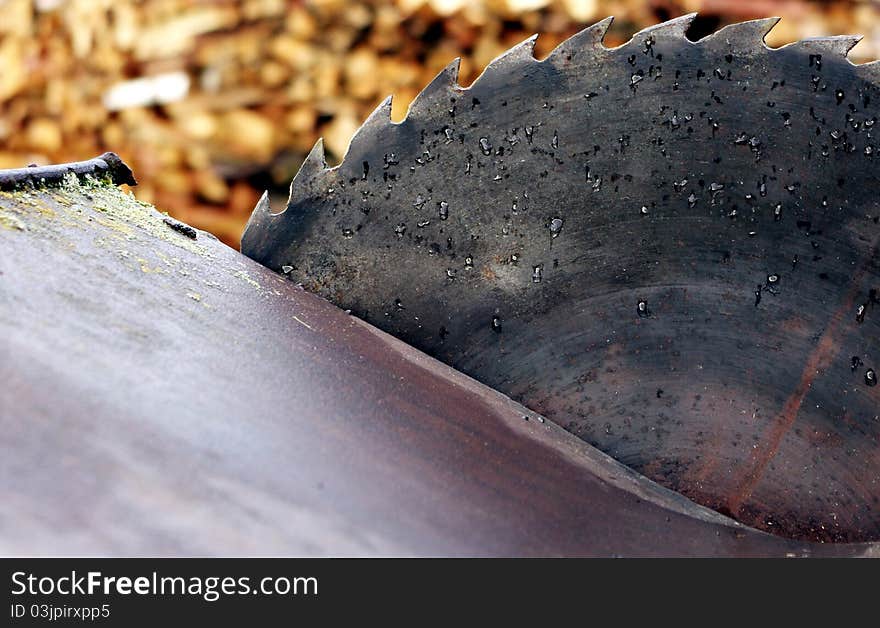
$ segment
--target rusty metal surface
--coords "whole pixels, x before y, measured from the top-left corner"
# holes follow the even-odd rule
[[[538,415],[299,288],[199,231],[195,240],[164,223],[162,215],[111,189],[90,186],[0,196],[0,554],[197,555],[876,555],[871,545],[824,546],[783,540],[734,523],[635,474]]]
[[[824,541],[880,539],[880,386],[880,291],[877,116],[880,111],[880,63],[853,66],[845,55],[859,38],[808,39],[773,51],[762,43],[775,18],[730,26],[696,43],[685,38],[690,15],[642,32],[618,49],[602,47],[607,20],[565,42],[545,60],[535,60],[530,39],[494,61],[470,88],[460,88],[454,63],[415,99],[403,123],[390,123],[388,100],[364,123],[339,167],[327,168],[319,144],[294,180],[287,210],[274,216],[264,202],[257,207],[243,240],[243,252],[379,327],[534,409],[618,460],[672,489],[751,525],[785,536]]]

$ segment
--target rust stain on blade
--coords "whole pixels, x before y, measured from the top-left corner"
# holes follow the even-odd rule
[[[847,317],[851,315],[863,281],[880,247],[880,238],[874,238],[871,249],[871,254],[867,256],[850,281],[850,286],[840,306],[834,312],[815,348],[808,356],[798,384],[787,400],[765,437],[752,451],[748,461],[740,471],[740,477],[735,489],[728,498],[727,510],[735,516],[739,515],[744,502],[749,498],[757,485],[763,477],[770,462],[776,455],[784,438],[796,421],[804,401],[811,389],[815,380],[837,355],[840,337],[851,324],[847,325]]]

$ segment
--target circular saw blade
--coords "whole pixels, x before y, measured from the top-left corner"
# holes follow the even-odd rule
[[[389,98],[358,131],[341,165],[328,169],[319,142],[293,181],[286,210],[274,215],[263,198],[241,241],[243,252],[396,336],[520,401],[643,474],[702,503],[764,530],[792,537],[828,541],[880,539],[880,393],[874,369],[880,368],[880,289],[877,127],[880,73],[877,63],[856,66],[845,58],[858,37],[811,39],[770,50],[762,41],[777,19],[738,23],[695,43],[684,37],[691,15],[640,32],[620,48],[602,46],[609,19],[587,28],[540,61],[533,58],[534,37],[495,59],[469,89],[458,86],[454,62],[415,99],[404,122],[391,123]]]

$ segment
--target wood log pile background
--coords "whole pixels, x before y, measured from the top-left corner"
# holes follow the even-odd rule
[[[856,62],[880,58],[880,3],[870,0],[373,0],[365,2],[337,0],[0,0],[0,168],[84,159],[112,149],[131,164],[140,182],[136,195],[235,245],[250,212],[263,188],[284,189],[318,136],[324,136],[329,161],[341,158],[356,127],[387,94],[394,94],[393,118],[402,118],[412,97],[455,57],[462,56],[461,83],[470,83],[493,57],[534,33],[540,34],[535,50],[540,58],[571,34],[610,14],[617,18],[608,38],[610,44],[623,43],[635,30],[690,11],[702,13],[691,34],[698,37],[734,21],[779,14],[785,18],[767,40],[775,46],[807,36],[859,33],[866,38],[851,54]]]

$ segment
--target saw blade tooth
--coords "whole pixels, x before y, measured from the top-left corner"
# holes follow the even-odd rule
[[[392,104],[393,96],[389,95],[379,104],[355,132],[350,141],[345,154],[341,162],[332,169],[336,170],[353,161],[355,155],[364,152],[368,152],[379,143],[378,136],[383,131],[397,125],[391,120]]]
[[[299,184],[303,184],[308,180],[313,178],[321,172],[327,170],[326,160],[323,142],[323,138],[319,138],[301,165],[298,171],[291,182],[291,190]]]
[[[767,35],[779,22],[781,18],[777,17],[771,17],[746,21],[727,25],[715,32],[699,40],[701,44],[710,44],[719,42],[728,46],[746,46],[759,47],[763,45]]]
[[[535,61],[534,52],[534,48],[539,34],[534,34],[529,37],[518,44],[515,45],[497,57],[489,63],[488,67],[498,64],[527,61]]]
[[[391,119],[393,96],[389,95],[373,110],[361,126],[358,132],[355,133],[352,142],[358,137],[359,131],[369,126],[382,126],[386,124],[392,124]]]
[[[300,202],[308,198],[320,174],[328,171],[323,143],[323,139],[319,138],[303,162],[290,184],[288,200],[284,210],[272,214],[268,190],[263,193],[250,216],[241,239],[241,252],[262,263],[266,263],[263,255],[272,251],[276,245],[273,240],[277,235],[273,227],[277,220],[283,217],[288,218],[294,214],[290,209]]]
[[[437,75],[430,85],[442,83],[453,88],[461,88],[458,82],[461,62],[461,57],[456,57]]]
[[[273,231],[271,227],[273,220],[280,214],[272,214],[268,191],[264,191],[257,203],[248,220],[241,237],[240,248],[242,253],[256,259],[260,254],[260,242],[270,236]]]
[[[255,205],[248,223],[248,228],[253,221],[265,224],[278,215],[272,213],[269,198],[269,191],[265,190]]]
[[[667,38],[686,39],[686,33],[694,19],[695,19],[698,13],[690,13],[646,28],[636,33],[624,46],[637,42],[643,42],[650,38]]]
[[[441,106],[440,100],[446,100],[451,92],[460,91],[461,87],[458,82],[461,58],[456,58],[443,69],[413,100],[409,106],[404,121],[408,120],[412,117],[418,118],[420,115],[431,112],[433,107]]]
[[[843,35],[841,36],[817,37],[804,39],[784,46],[782,48],[795,47],[802,48],[810,52],[815,53],[835,54],[845,58],[851,49],[864,38],[860,35]]]
[[[319,138],[303,162],[290,184],[288,201],[285,210],[273,216],[282,215],[292,206],[307,197],[312,185],[321,173],[328,172],[323,142],[323,138]]]
[[[612,15],[582,30],[559,44],[547,57],[544,61],[559,66],[575,60],[581,53],[589,53],[604,49],[603,42],[607,32],[614,19]]]
[[[534,48],[538,35],[534,34],[525,40],[512,47],[491,61],[470,87],[471,89],[478,84],[483,78],[496,73],[505,72],[510,72],[512,68],[532,63],[539,63],[534,56]]]
[[[269,193],[266,189],[257,202],[251,216],[259,215],[265,217],[272,217],[271,206],[269,200]]]

